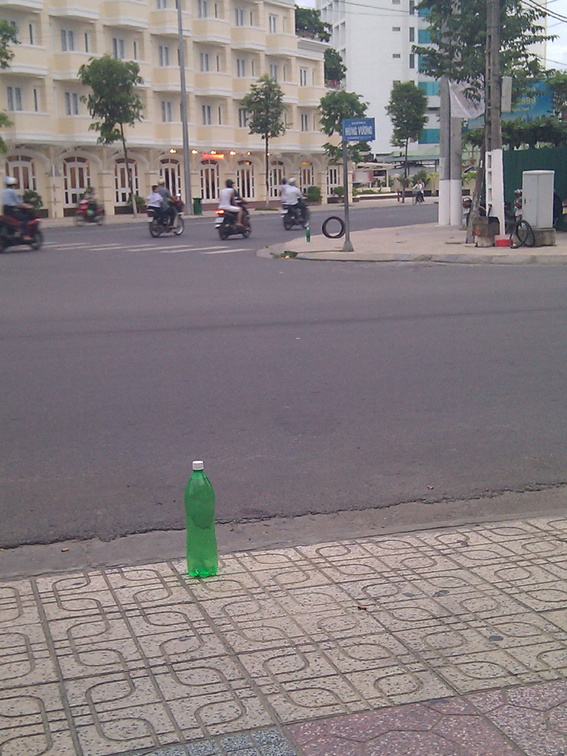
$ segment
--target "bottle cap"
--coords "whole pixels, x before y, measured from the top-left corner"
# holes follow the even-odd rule
[[[203,470],[204,468],[204,462],[200,460],[193,461],[192,468],[194,471],[199,470]]]

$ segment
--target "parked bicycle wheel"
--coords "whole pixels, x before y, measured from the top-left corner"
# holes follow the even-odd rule
[[[510,236],[510,248],[518,248],[523,246],[532,247],[535,245],[535,235],[531,226],[526,220],[522,219],[522,220],[517,221]]]
[[[322,233],[328,238],[337,239],[342,237],[345,232],[345,224],[341,217],[335,216],[330,216],[322,223]]]

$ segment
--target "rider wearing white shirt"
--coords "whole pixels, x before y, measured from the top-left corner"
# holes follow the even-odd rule
[[[218,208],[227,211],[232,212],[237,214],[237,224],[242,226],[242,213],[243,215],[242,207],[235,204],[235,200],[237,196],[235,189],[233,187],[234,183],[231,179],[227,179],[225,188],[221,189]]]

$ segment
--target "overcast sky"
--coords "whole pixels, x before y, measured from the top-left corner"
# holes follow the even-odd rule
[[[550,17],[548,23],[548,33],[558,35],[558,39],[548,43],[547,50],[547,67],[562,70],[567,70],[567,22],[554,19]],[[567,0],[548,0],[548,10],[567,17]],[[297,0],[297,4],[303,7],[315,8],[315,0]]]

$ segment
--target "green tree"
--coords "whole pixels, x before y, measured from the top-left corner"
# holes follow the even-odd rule
[[[389,103],[385,110],[390,117],[393,127],[391,141],[392,145],[404,148],[404,189],[407,184],[408,170],[408,147],[409,141],[418,141],[427,120],[427,97],[419,87],[412,81],[394,83],[392,88]],[[401,199],[405,202],[405,190]]]
[[[128,159],[128,153],[124,129],[125,125],[133,125],[142,119],[142,102],[135,88],[143,83],[137,62],[131,61],[123,61],[113,58],[107,54],[100,58],[91,60],[88,64],[84,64],[79,68],[78,76],[82,84],[91,88],[91,93],[80,98],[86,103],[90,114],[94,121],[89,127],[99,133],[98,142],[102,144],[111,144],[117,141],[122,143],[133,211],[136,215],[136,205],[133,201],[134,193],[132,174]]]
[[[17,37],[17,30],[15,26],[4,19],[0,19],[0,69],[4,69],[8,68],[12,59],[14,54],[10,47],[11,44],[19,44]],[[0,111],[0,127],[4,127],[12,125],[12,123],[8,116],[4,111]],[[4,153],[8,150],[4,140],[0,135],[0,153]]]
[[[421,13],[426,13],[431,45],[415,45],[412,51],[420,56],[420,71],[436,79],[446,74],[450,80],[467,84],[469,96],[478,99],[484,92],[484,85],[486,62],[486,0],[421,0],[418,7]],[[545,9],[535,3],[526,4],[519,0],[501,0],[501,38],[500,55],[502,74],[513,76],[515,91],[522,91],[526,83],[542,74],[542,66],[532,46],[537,43],[554,38],[546,34],[544,26],[539,22],[545,15]]]
[[[341,90],[335,90],[327,93],[320,101],[321,122],[321,129],[325,135],[330,137],[338,134],[342,135],[342,123],[343,119],[360,118],[366,115],[368,104],[361,100],[361,96],[353,92],[348,92]],[[347,146],[349,159],[356,163],[361,162],[364,154],[369,153],[370,147],[367,142],[358,142]],[[342,148],[328,142],[323,145],[326,153],[331,163],[337,163],[341,161]]]
[[[320,11],[313,9],[302,7],[295,5],[295,31],[298,36],[304,36],[320,40],[326,42],[330,41],[332,28],[331,24],[321,21],[320,16]]]
[[[553,99],[552,103],[555,115],[561,119],[566,110],[567,112],[567,71],[550,70],[546,72],[547,79],[547,83],[552,92]]]
[[[277,82],[267,74],[263,74],[255,84],[251,85],[250,90],[241,101],[241,105],[248,113],[248,125],[250,134],[260,134],[265,141],[265,175],[266,205],[268,205],[269,195],[269,141],[284,134],[286,129],[282,119],[285,109],[283,102],[283,91]]]
[[[344,64],[343,59],[339,52],[333,48],[326,48],[324,55],[324,77],[326,82],[339,82],[343,80],[346,74],[346,67]]]

